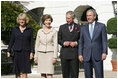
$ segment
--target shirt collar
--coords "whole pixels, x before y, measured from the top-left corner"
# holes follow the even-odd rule
[[[53,30],[52,25],[48,33],[52,32]],[[42,29],[42,32],[44,32],[44,26]]]
[[[74,26],[74,23],[70,24],[68,24],[69,28],[71,25]]]
[[[91,24],[95,25],[95,20],[93,23],[89,23],[89,26]]]

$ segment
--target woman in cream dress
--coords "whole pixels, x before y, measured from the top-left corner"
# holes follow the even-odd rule
[[[53,20],[51,16],[52,15],[45,14],[47,15],[43,15],[42,20],[43,25],[44,23],[44,27],[42,29],[38,30],[37,35],[35,47],[35,60],[34,58],[35,63],[38,63],[38,72],[41,73],[41,77],[44,78],[52,78],[52,77],[54,73],[54,63],[56,62],[57,54],[57,46],[58,48],[57,41],[57,31],[53,28],[50,26]]]

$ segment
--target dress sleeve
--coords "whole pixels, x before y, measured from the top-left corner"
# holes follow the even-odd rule
[[[14,31],[16,29],[13,28],[12,30],[11,37],[8,47],[7,51],[10,52],[11,49],[13,45],[15,40]]]

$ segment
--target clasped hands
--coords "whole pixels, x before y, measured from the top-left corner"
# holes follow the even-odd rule
[[[64,42],[65,47],[66,46],[70,46],[69,45],[72,47],[76,46],[76,42],[71,42],[68,41]]]

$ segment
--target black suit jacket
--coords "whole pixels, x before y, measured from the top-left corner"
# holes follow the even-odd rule
[[[80,31],[79,24],[78,26],[75,22],[74,25],[74,27],[72,32],[69,31],[68,24],[67,23],[65,24],[60,26],[58,34],[58,43],[62,46],[60,52],[60,57],[63,59],[74,59],[78,58],[78,45],[72,48],[71,46],[64,46],[64,42],[67,41],[76,42],[74,41],[78,42],[80,36],[80,32],[79,29]]]
[[[8,51],[9,52],[13,46],[13,51],[16,52],[26,51],[29,52],[34,52],[33,38],[33,28],[27,25],[26,28],[22,34],[19,28],[19,25],[15,27],[13,27],[11,37],[8,48],[7,52]]]

